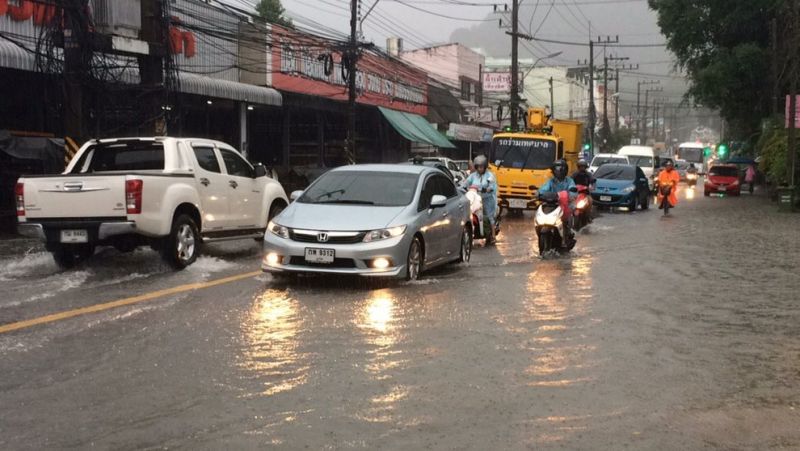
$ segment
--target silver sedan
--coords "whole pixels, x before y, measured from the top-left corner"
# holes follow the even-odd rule
[[[418,279],[424,270],[450,262],[468,262],[473,249],[469,202],[440,170],[426,166],[401,165],[353,165],[335,169],[323,175],[303,192],[292,193],[292,204],[269,223],[265,237],[262,270],[273,273],[323,273],[404,278],[408,280]]]

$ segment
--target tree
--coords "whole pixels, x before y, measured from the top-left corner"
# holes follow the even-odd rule
[[[260,0],[256,7],[257,18],[258,17],[270,23],[291,27],[292,23],[291,19],[285,17],[285,10],[281,3],[281,0]]]
[[[706,107],[719,109],[723,117],[728,121],[733,137],[746,137],[757,131],[761,120],[770,114],[770,105],[772,94],[771,78],[770,21],[780,13],[779,9],[784,2],[780,0],[648,0],[650,7],[657,12],[659,28],[666,37],[668,47],[677,57],[678,65],[686,71],[690,81],[690,86],[687,95]]]

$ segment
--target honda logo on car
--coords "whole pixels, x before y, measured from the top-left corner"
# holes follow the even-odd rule
[[[328,241],[329,240],[329,236],[328,233],[322,232],[321,232],[317,234],[317,241],[323,243]]]

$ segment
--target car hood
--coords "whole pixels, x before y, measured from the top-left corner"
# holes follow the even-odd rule
[[[383,207],[356,205],[328,204],[307,204],[294,202],[276,218],[275,222],[285,227],[303,229],[333,231],[361,231],[379,229],[392,225],[392,221],[408,207]]]
[[[622,189],[634,185],[633,181],[629,180],[598,179],[596,182],[596,187],[594,192],[603,192],[614,191]]]

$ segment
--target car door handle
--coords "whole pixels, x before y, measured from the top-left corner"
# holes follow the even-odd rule
[[[205,186],[208,186],[210,183],[209,179],[205,178],[200,178],[200,183]]]
[[[230,186],[235,189],[238,187],[238,183],[235,181],[231,180],[230,182],[229,180],[229,186]]]

